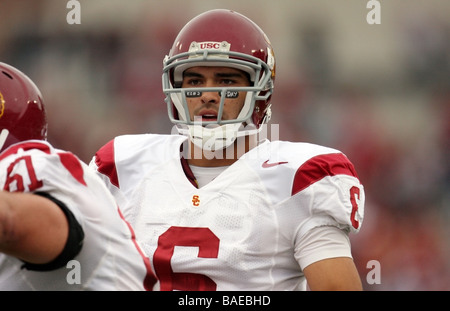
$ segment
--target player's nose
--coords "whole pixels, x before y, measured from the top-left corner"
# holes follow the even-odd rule
[[[215,92],[208,91],[204,91],[201,96],[201,100],[203,104],[209,103],[211,104],[215,104],[220,103],[220,92],[214,91]],[[212,86],[206,86],[209,87],[214,87]]]

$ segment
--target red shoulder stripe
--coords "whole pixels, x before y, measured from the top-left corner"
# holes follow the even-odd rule
[[[99,172],[107,176],[113,185],[119,188],[119,183],[118,178],[117,171],[114,159],[114,140],[111,140],[96,152],[95,157],[95,162],[98,168]]]
[[[63,165],[78,182],[85,186],[87,186],[87,185],[84,179],[84,172],[81,164],[77,157],[73,154],[69,152],[66,152],[62,153],[58,153],[60,160]]]
[[[316,182],[327,176],[333,176],[341,174],[358,177],[353,165],[344,154],[338,153],[331,154],[319,155],[310,159],[300,166],[295,175],[292,190],[292,196]]]

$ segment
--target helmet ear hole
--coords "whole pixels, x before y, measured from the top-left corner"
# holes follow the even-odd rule
[[[252,118],[253,123],[258,127],[260,127],[263,123],[267,123],[270,120],[271,116],[271,105],[264,101],[257,101],[255,105],[255,109]]]
[[[13,78],[11,75],[4,71],[2,71],[2,73],[12,80]]]

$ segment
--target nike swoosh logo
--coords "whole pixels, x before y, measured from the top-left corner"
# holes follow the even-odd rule
[[[262,167],[264,168],[268,168],[273,167],[279,165],[289,163],[287,162],[279,162],[269,163],[268,164],[269,160],[266,160],[266,161],[262,163]]]

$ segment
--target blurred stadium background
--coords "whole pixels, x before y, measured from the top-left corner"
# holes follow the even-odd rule
[[[450,195],[450,0],[397,0],[381,1],[381,25],[369,25],[366,21],[366,0],[245,0],[211,1],[201,0],[128,0],[81,0],[81,25],[69,25],[66,21],[66,0],[1,0],[0,5],[0,61],[12,64],[28,74],[40,87],[47,104],[49,119],[49,139],[55,146],[71,150],[87,163],[98,148],[116,135],[128,133],[170,133],[172,126],[168,120],[161,90],[162,61],[180,28],[195,15],[212,8],[229,8],[248,16],[261,26],[272,41],[277,59],[277,74],[275,92],[273,96],[273,123],[280,123],[280,139],[318,143],[340,149],[353,161],[366,190],[365,220],[360,233],[352,237],[353,251],[365,290],[450,290],[450,233],[449,229]],[[366,279],[369,260],[378,260],[381,266],[381,284],[369,284]]]

